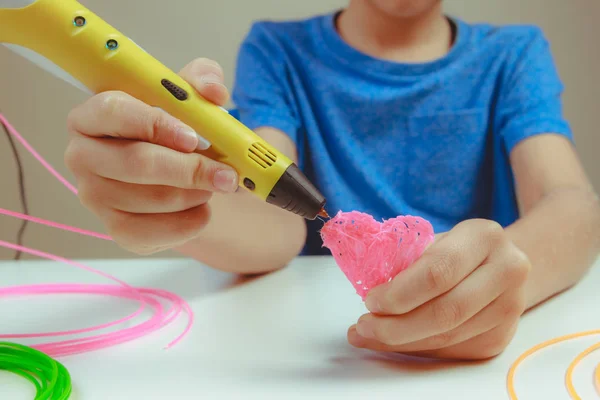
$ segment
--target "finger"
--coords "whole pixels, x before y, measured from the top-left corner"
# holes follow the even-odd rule
[[[513,338],[518,326],[518,322],[512,322],[503,324],[496,327],[491,330],[471,339],[448,347],[436,350],[419,352],[410,352],[404,353],[408,355],[432,358],[456,360],[483,360],[495,357],[503,352]]]
[[[194,189],[233,193],[239,185],[237,172],[228,166],[196,153],[183,154],[167,148],[144,142],[107,139],[92,139],[80,137],[72,139],[65,154],[65,162],[75,175],[83,175],[91,173],[106,178],[123,182],[144,185],[162,185],[188,189]]]
[[[192,128],[158,108],[152,107],[125,93],[112,91],[102,93],[91,98],[83,104],[73,109],[68,118],[68,128],[71,133],[93,137],[110,137],[143,141],[167,147],[177,151],[186,152],[192,152],[196,150],[206,150],[210,145],[208,141],[197,134]]]
[[[93,176],[79,184],[78,193],[80,200],[84,206],[90,209],[110,208],[118,211],[142,214],[169,213],[184,211],[207,203],[211,197],[211,192],[192,189],[188,190],[184,189],[157,185],[139,185],[126,183],[97,176]]]
[[[413,265],[396,276],[392,281],[374,288],[369,293],[366,300],[366,306],[372,312],[380,314],[402,314],[410,311],[452,289],[483,263],[494,247],[506,241],[501,226],[493,222],[481,220],[471,220],[457,225],[450,232],[434,242]]]
[[[455,329],[436,335],[431,336],[424,339],[400,345],[392,346],[384,344],[375,340],[364,338],[357,333],[355,326],[348,334],[348,339],[352,345],[361,348],[368,348],[380,351],[388,351],[405,353],[412,352],[420,352],[437,350],[456,345],[487,332],[506,321],[515,321],[520,317],[525,307],[525,299],[520,291],[513,290],[506,292],[491,303],[480,312]]]
[[[132,252],[142,255],[146,255],[182,244],[196,237],[208,223],[210,216],[210,209],[207,203],[197,207],[176,213],[152,214],[137,214],[113,211],[107,220],[106,227],[109,234],[119,245]]]
[[[516,267],[493,264],[484,264],[451,291],[423,305],[408,313],[396,316],[367,314],[358,319],[357,330],[361,336],[379,341],[385,344],[396,346],[413,342],[433,336],[444,336],[470,319],[486,307],[507,290],[508,286],[518,279],[522,284],[525,280],[527,275],[520,267]]]
[[[381,352],[399,353],[412,356],[431,358],[457,360],[476,360],[487,359],[499,355],[505,348],[513,337],[517,327],[517,322],[510,325],[506,324],[497,326],[469,340],[447,347],[434,350],[412,351],[396,351],[394,347],[383,344],[379,342],[366,340],[356,333],[356,327],[352,326],[348,331],[348,341],[355,347]]]
[[[180,76],[193,86],[197,90],[201,96],[217,105],[224,106],[229,99],[229,92],[224,84],[224,75],[222,67],[215,61],[203,58],[199,58],[191,62],[180,71]]]

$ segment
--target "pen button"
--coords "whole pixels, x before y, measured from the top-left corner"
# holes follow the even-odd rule
[[[184,101],[188,99],[188,93],[183,89],[178,86],[167,79],[162,79],[161,82],[162,86],[166,88],[177,100]]]
[[[244,180],[243,182],[245,187],[250,190],[253,191],[255,188],[255,184],[252,180],[248,178],[244,178]]]

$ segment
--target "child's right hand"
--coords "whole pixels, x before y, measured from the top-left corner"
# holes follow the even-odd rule
[[[72,111],[69,116],[68,125],[71,138],[65,154],[65,162],[77,179],[79,195],[82,204],[94,213],[102,220],[113,239],[124,248],[138,254],[149,254],[181,245],[198,235],[210,218],[208,202],[213,192],[234,192],[238,186],[238,177],[233,169],[194,152],[204,142],[191,129],[169,115],[121,92],[107,92],[95,96]],[[203,58],[189,64],[181,72],[181,76],[193,85],[203,97],[219,105],[227,101],[228,93],[223,83],[223,72],[217,63]]]

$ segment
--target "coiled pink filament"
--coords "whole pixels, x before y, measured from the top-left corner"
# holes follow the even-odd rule
[[[192,311],[187,303],[177,295],[164,290],[148,288],[136,288],[108,274],[68,259],[37,250],[0,240],[0,246],[54,261],[59,262],[97,274],[117,283],[117,285],[99,284],[53,284],[0,287],[0,297],[11,296],[36,295],[77,294],[102,295],[136,300],[140,301],[140,307],[132,314],[115,321],[82,329],[28,334],[18,333],[0,334],[0,339],[10,339],[61,337],[92,332],[119,325],[138,317],[149,306],[153,315],[148,319],[131,327],[125,328],[112,332],[74,339],[30,345],[52,357],[58,357],[83,353],[110,347],[140,338],[158,330],[171,323],[184,311],[189,315],[188,323],[183,332],[165,348],[170,348],[179,342],[190,330],[194,320]],[[113,241],[109,236],[95,232],[85,230],[0,208],[0,214],[13,217],[91,237]],[[48,162],[44,160],[7,120],[1,113],[0,121],[15,138],[60,182],[77,196],[77,189],[55,170]],[[161,301],[172,303],[166,310]]]

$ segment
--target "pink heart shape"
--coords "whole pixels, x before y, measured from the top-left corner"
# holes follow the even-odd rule
[[[371,215],[355,211],[344,213],[340,212],[326,223],[321,231],[323,246],[330,250],[337,264],[354,287],[357,293],[364,301],[370,289],[389,281],[402,271],[414,263],[434,239],[434,231],[432,225],[423,218],[411,216],[402,216],[378,222]]]

